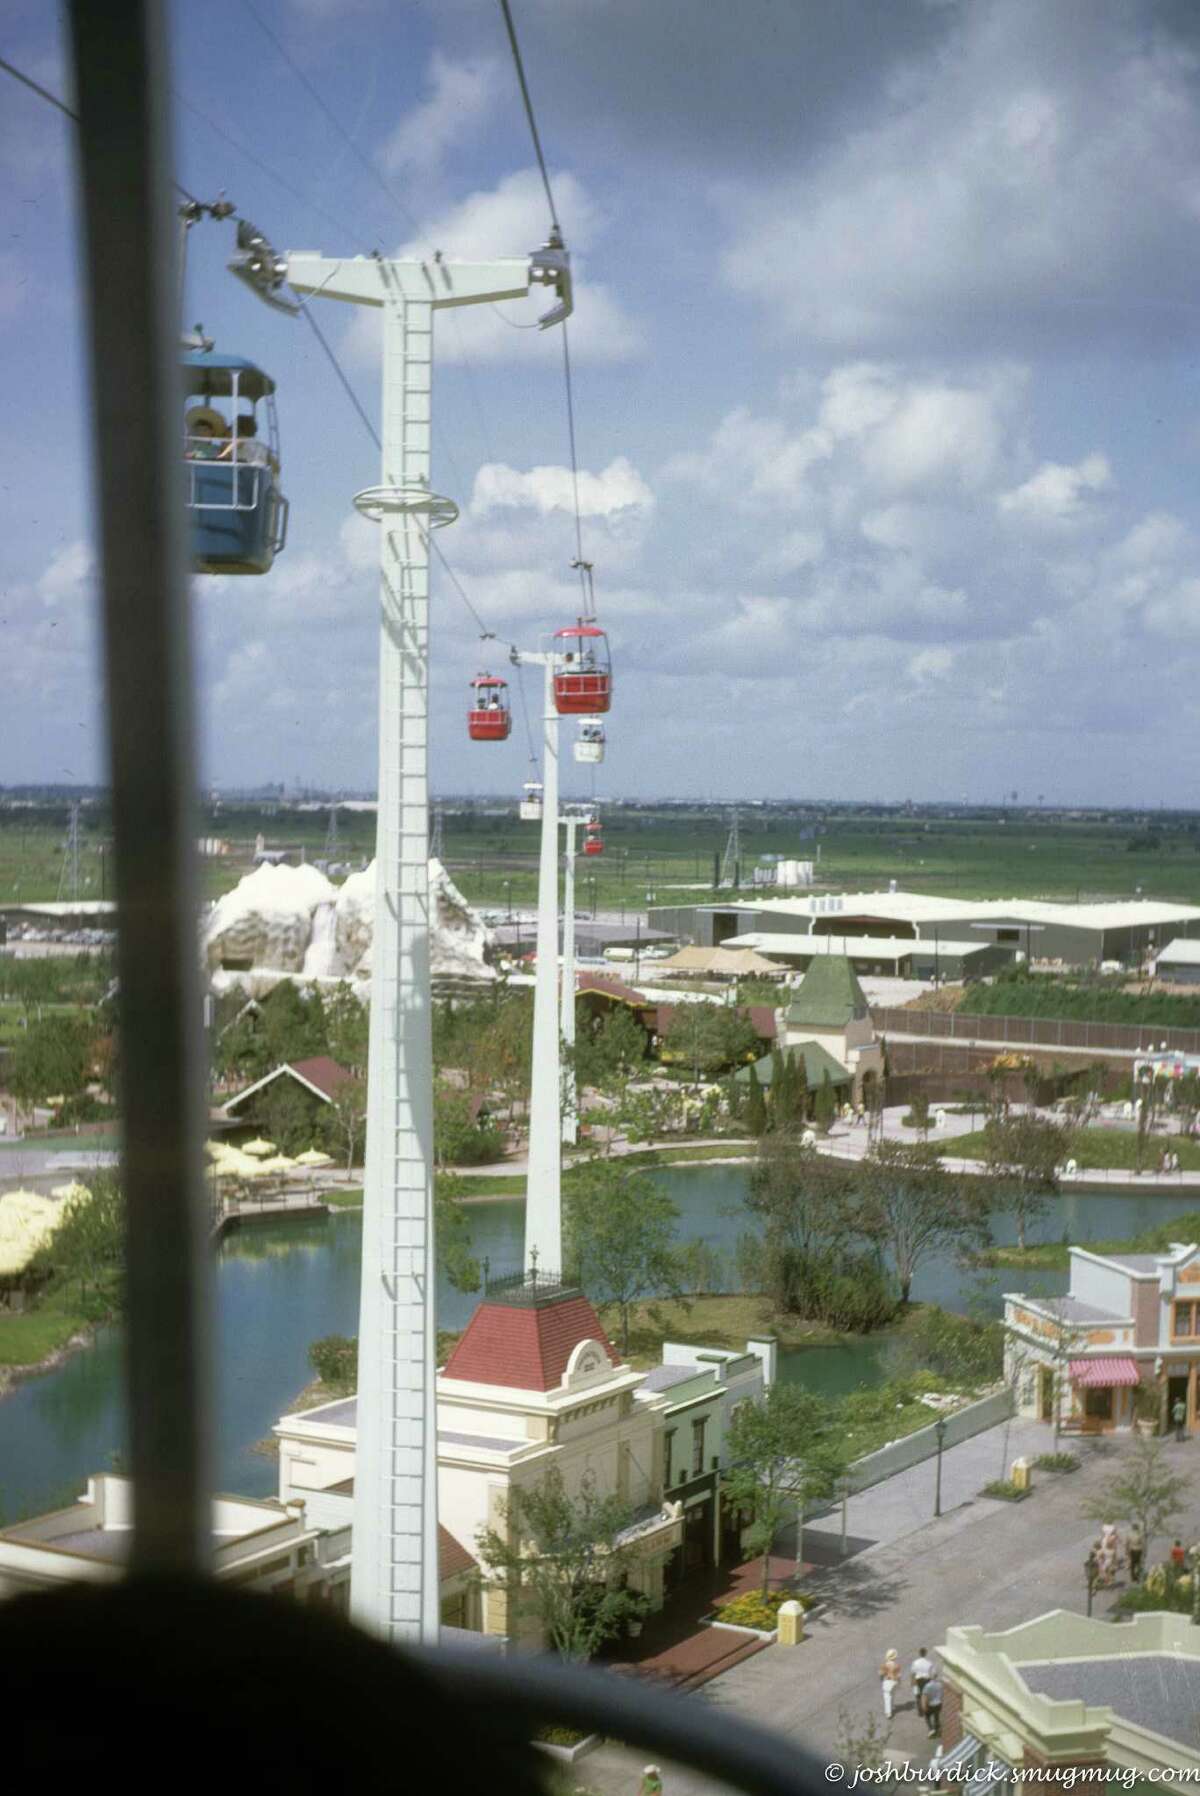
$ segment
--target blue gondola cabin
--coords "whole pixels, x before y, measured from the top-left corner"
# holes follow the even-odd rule
[[[245,358],[195,351],[184,356],[184,458],[193,568],[196,572],[214,574],[263,574],[269,572],[286,539],[288,504],[280,489],[279,437],[274,402],[275,381]]]

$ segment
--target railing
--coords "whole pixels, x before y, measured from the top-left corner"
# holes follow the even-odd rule
[[[1023,1017],[880,1007],[870,1011],[876,1033],[948,1041],[998,1043],[1015,1046],[1058,1047],[1075,1050],[1121,1051],[1132,1054],[1165,1044],[1170,1050],[1188,1054],[1200,1054],[1200,1029],[1182,1029],[1151,1023],[1135,1025],[1068,1019]]]

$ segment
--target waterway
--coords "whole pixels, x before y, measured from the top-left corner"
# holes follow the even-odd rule
[[[260,1497],[274,1493],[276,1462],[253,1450],[309,1379],[307,1348],[319,1336],[357,1332],[361,1227],[357,1213],[335,1213],[325,1222],[264,1224],[227,1237],[219,1252],[215,1278],[216,1410],[215,1458],[218,1488]],[[108,1330],[53,1372],[21,1382],[0,1404],[0,1522],[73,1500],[90,1473],[119,1467],[127,1450],[122,1398],[120,1329]],[[1080,1242],[1125,1236],[1196,1207],[1194,1196],[1135,1190],[1089,1194],[1073,1190],[1053,1200],[1037,1232],[1042,1239]],[[679,1241],[702,1240],[730,1259],[746,1221],[739,1205],[748,1174],[746,1167],[699,1165],[654,1174],[679,1207]],[[1056,1294],[1066,1288],[1066,1272],[969,1271],[945,1254],[920,1268],[912,1296],[962,1312],[1000,1312],[1002,1291],[1016,1286],[1032,1294]],[[784,1355],[783,1375],[834,1395],[887,1376],[887,1338],[873,1337],[846,1346],[809,1348]],[[473,1253],[498,1269],[519,1265],[524,1202],[503,1200],[468,1206]],[[438,1324],[446,1330],[463,1327],[476,1300],[441,1283]],[[1000,1244],[1016,1239],[1011,1217],[996,1215],[992,1232]]]

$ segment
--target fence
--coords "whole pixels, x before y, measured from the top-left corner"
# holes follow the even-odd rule
[[[876,1032],[886,1036],[898,1035],[964,1042],[980,1041],[1007,1045],[1134,1053],[1165,1045],[1170,1050],[1188,1054],[1200,1054],[1200,1030],[1172,1028],[1157,1024],[1129,1025],[1065,1019],[1020,1017],[880,1007],[871,1011]]]
[[[937,1434],[935,1425],[931,1424],[854,1462],[848,1472],[848,1494],[857,1494],[934,1456],[937,1451]],[[1012,1411],[1012,1393],[1007,1387],[945,1416],[943,1448],[949,1449],[1006,1420]]]

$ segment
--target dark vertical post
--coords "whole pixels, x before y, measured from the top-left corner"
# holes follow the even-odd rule
[[[127,1371],[136,1521],[130,1567],[141,1574],[200,1571],[209,1561],[208,1261],[202,1167],[204,1061],[198,952],[190,624],[185,573],[178,426],[181,396],[177,372],[164,9],[152,0],[70,0],[69,13],[79,111],[79,174],[91,363],[96,505],[100,529],[106,704],[111,761],[124,1127],[123,1178],[127,1204]]]
[[[941,1516],[942,1460],[946,1422],[944,1417],[939,1416],[935,1422],[936,1447],[937,1451],[936,1467],[935,1518]]]

